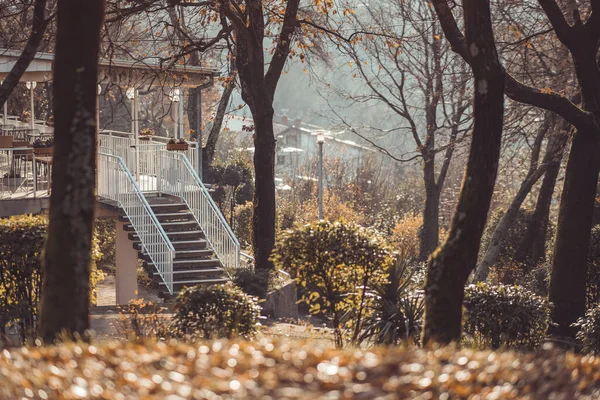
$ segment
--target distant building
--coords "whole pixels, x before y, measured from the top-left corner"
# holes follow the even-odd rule
[[[277,141],[275,164],[276,175],[280,178],[287,179],[294,181],[301,179],[316,179],[316,164],[318,157],[317,135],[321,133],[325,136],[324,148],[324,159],[328,162],[338,162],[343,164],[349,174],[357,170],[367,155],[378,154],[375,150],[345,138],[346,131],[330,131],[317,126],[305,123],[298,119],[291,119],[286,116],[276,116],[273,124],[275,137]],[[250,126],[254,123],[250,118],[230,117],[223,127],[231,132],[238,132],[242,135],[249,135],[243,131],[243,126]],[[253,147],[241,150],[254,151]]]

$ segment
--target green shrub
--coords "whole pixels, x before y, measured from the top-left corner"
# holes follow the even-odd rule
[[[37,308],[40,294],[42,274],[41,259],[47,228],[47,219],[42,216],[23,215],[0,220],[0,342],[6,342],[8,331],[18,332],[21,342],[35,338],[36,328]],[[92,260],[90,282],[90,300],[95,301],[95,284],[104,277],[103,273],[96,269],[96,262],[101,256],[97,241],[94,237],[92,249]]]
[[[351,340],[357,341],[370,301],[364,288],[384,282],[388,265],[391,260],[391,251],[382,238],[377,233],[354,224],[341,222],[318,221],[281,233],[272,256],[275,267],[288,272],[297,283],[301,292],[301,300],[310,305],[309,311],[313,314],[319,314],[331,319],[334,328],[336,345],[343,346],[343,328],[352,329]]]
[[[115,326],[118,334],[132,340],[136,339],[151,338],[159,338],[164,339],[169,337],[169,329],[170,323],[169,319],[166,315],[168,309],[158,304],[142,299],[135,299],[129,301],[127,306],[121,307]]]
[[[97,267],[101,270],[108,272],[114,273],[116,262],[116,227],[115,220],[103,218],[95,220],[95,235],[98,239],[98,243],[101,254],[100,258],[97,262]]]
[[[375,284],[370,288],[369,293],[374,299],[371,312],[367,318],[362,329],[359,342],[372,342],[376,344],[396,345],[403,341],[411,341],[415,344],[419,344],[424,307],[423,294],[421,290],[415,290],[416,284],[413,271],[410,266],[410,258],[400,255],[394,262],[389,264],[386,282],[379,284]]]
[[[240,288],[247,294],[254,296],[260,299],[265,299],[270,286],[270,271],[266,270],[258,270],[254,271],[250,269],[241,269],[236,271],[233,279],[233,283]]]
[[[247,338],[252,336],[257,332],[260,313],[260,308],[257,304],[256,298],[245,293],[239,288],[230,283],[222,285],[204,286],[198,286],[186,289],[177,297],[175,313],[173,317],[172,328],[175,335],[180,337],[210,339],[223,338],[230,338],[239,336]]]
[[[465,289],[463,330],[477,345],[496,349],[500,347],[515,348],[534,348],[540,345],[544,339],[549,324],[550,306],[546,300],[521,287],[504,285],[491,286],[484,283],[480,283],[476,285],[470,285]]]
[[[252,246],[252,227],[253,205],[251,201],[246,202],[246,203],[236,206],[234,210],[234,222],[233,226],[234,232],[239,241],[242,248],[248,248]]]
[[[530,219],[532,215],[531,211],[523,209],[520,209],[514,222],[510,227],[504,238],[498,259],[498,265],[505,265],[511,262],[516,251],[523,239]],[[491,215],[483,233],[481,240],[481,251],[485,252],[489,245],[493,233],[504,214],[505,210],[501,209],[496,209]]]
[[[579,328],[576,338],[580,341],[583,346],[583,351],[587,353],[600,354],[600,307],[597,306],[588,310],[583,318],[580,318],[575,325]]]
[[[530,291],[539,296],[546,297],[548,294],[548,290],[550,274],[550,269],[548,263],[542,263],[532,266],[523,263],[510,262],[503,264],[498,264],[492,267],[486,281],[489,285],[515,285],[520,286]]]

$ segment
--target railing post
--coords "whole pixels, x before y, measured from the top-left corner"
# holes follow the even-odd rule
[[[35,154],[35,150],[32,149],[32,166],[33,180],[34,196],[32,197],[36,198],[37,194],[37,168]]]

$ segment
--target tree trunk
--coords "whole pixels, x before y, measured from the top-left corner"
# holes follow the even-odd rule
[[[274,112],[271,106],[266,106],[264,111],[253,116],[255,127],[255,152],[254,156],[255,178],[254,208],[253,219],[253,246],[255,261],[257,269],[272,269],[273,265],[269,259],[275,244],[276,211],[275,210],[275,172],[274,167],[276,143],[273,130],[273,118]]]
[[[53,342],[62,332],[72,337],[84,334],[89,328],[89,281],[95,201],[96,141],[96,121],[98,60],[100,33],[104,11],[104,0],[58,0],[58,25],[56,51],[54,66],[54,98],[60,99],[54,103],[55,127],[55,147],[52,172],[52,189],[47,242],[45,247],[40,319],[40,335],[47,342]]]
[[[518,214],[519,209],[534,185],[544,173],[546,169],[544,166],[539,166],[537,170],[523,181],[519,190],[508,208],[500,220],[493,233],[488,247],[482,260],[478,266],[474,278],[474,282],[481,282],[486,280],[490,269],[497,262],[506,234],[516,219]]]
[[[490,15],[489,0],[463,0],[466,35],[466,44],[469,51],[469,59],[475,80],[474,123],[470,153],[456,212],[453,218],[448,238],[439,251],[431,257],[428,266],[425,303],[426,307],[423,343],[439,342],[446,343],[460,340],[461,331],[462,304],[464,296],[464,286],[477,260],[481,236],[484,228],[496,178],[500,151],[504,106],[504,73],[497,56]]]
[[[419,259],[424,262],[437,247],[439,239],[439,211],[440,193],[434,181],[432,186],[426,181],[426,191],[425,204],[423,212],[423,221],[420,233],[420,240]]]
[[[577,131],[574,136],[566,169],[564,186],[560,205],[550,287],[549,298],[553,305],[552,312],[552,321],[557,325],[551,325],[549,332],[553,335],[571,337],[575,336],[577,329],[571,326],[578,318],[584,315],[586,302],[586,279],[587,259],[600,162],[598,155],[600,149],[599,140],[599,131]]]
[[[225,117],[232,93],[235,87],[235,77],[231,77],[231,81],[228,81],[224,89],[224,91],[219,102],[213,124],[209,133],[206,144],[203,148],[203,171],[206,171],[212,164],[214,157],[223,122]]]
[[[45,19],[46,0],[36,0],[34,6],[31,32],[26,45],[17,61],[3,82],[0,86],[0,107],[1,109],[27,69],[37,52],[47,27],[49,20]]]
[[[560,170],[561,161],[568,139],[568,132],[570,125],[567,121],[561,118],[561,121],[557,127],[551,139],[552,145],[548,144],[548,149],[553,148],[553,154],[548,150],[544,159],[549,165],[542,181],[535,208],[526,230],[523,241],[515,253],[514,260],[520,263],[527,262],[534,265],[540,261],[545,255],[547,230],[550,208],[558,174]],[[555,159],[546,159],[549,154]]]

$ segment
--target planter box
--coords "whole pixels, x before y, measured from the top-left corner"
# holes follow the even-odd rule
[[[179,143],[171,144],[167,143],[167,150],[172,151],[187,151],[189,146],[186,142],[186,144],[177,144]]]
[[[53,147],[49,148],[33,148],[33,151],[36,156],[52,156],[53,154]]]
[[[5,186],[12,187],[18,187],[25,181],[25,177],[3,177],[3,183]]]
[[[28,123],[31,122],[31,117],[21,117],[23,118],[19,118],[19,122],[20,121],[24,123]]]
[[[140,135],[139,138],[140,141],[150,141],[151,137],[150,136],[146,136]]]

